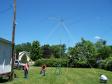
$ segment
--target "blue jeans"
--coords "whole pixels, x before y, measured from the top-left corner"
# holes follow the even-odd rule
[[[28,69],[24,70],[24,78],[28,78],[28,70],[26,70]]]

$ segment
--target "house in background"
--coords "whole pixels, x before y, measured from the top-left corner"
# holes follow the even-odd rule
[[[18,59],[20,62],[25,55],[26,57],[26,59],[29,63],[31,61],[30,56],[30,52],[24,51],[23,51],[19,53]]]

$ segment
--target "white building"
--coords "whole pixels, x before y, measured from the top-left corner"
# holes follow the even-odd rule
[[[24,56],[28,57],[27,58],[28,63],[31,59],[30,58],[30,53],[26,51],[23,51],[19,53],[18,60],[21,61],[22,57]]]

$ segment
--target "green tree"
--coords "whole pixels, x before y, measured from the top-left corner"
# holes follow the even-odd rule
[[[17,57],[16,58],[18,59],[19,52],[22,52],[23,50],[21,46],[21,44],[17,44],[19,45],[15,45],[15,52]]]
[[[45,44],[47,45],[44,45],[41,47],[42,55],[43,58],[50,58],[52,56],[52,52],[51,48],[49,44]]]
[[[102,39],[99,39],[95,44],[97,50],[102,48],[102,47],[106,46],[106,41]]]
[[[112,51],[111,46],[107,46],[106,43],[106,41],[102,39],[98,40],[95,44],[97,51],[97,58],[101,60],[108,58],[110,55],[111,53],[112,55]]]
[[[41,52],[40,45],[39,41],[34,41],[32,42],[31,51],[31,58],[33,61],[37,60],[41,58]]]
[[[21,44],[15,45],[15,51],[17,55],[18,56],[19,54],[19,52],[25,51],[30,52],[31,50],[31,43],[29,42],[25,43],[23,43]],[[18,57],[17,57],[17,58],[18,58]]]
[[[52,51],[52,55],[56,58],[64,57],[65,55],[66,48],[65,44],[61,44],[63,45],[52,45],[51,47]]]
[[[25,51],[30,52],[31,50],[31,43],[27,42],[28,43],[23,43],[21,44],[23,51]]]
[[[109,46],[105,46],[100,49],[98,49],[97,53],[98,53],[97,57],[101,59],[105,59],[109,57],[112,53],[112,51],[110,47]]]
[[[74,64],[79,62],[87,64],[90,64],[92,61],[93,59],[95,63],[95,57],[96,59],[95,55],[96,57],[96,49],[93,43],[89,41],[85,40],[84,40],[82,37],[81,42],[78,42],[75,47],[68,49],[71,50],[67,52],[69,52],[71,57]]]

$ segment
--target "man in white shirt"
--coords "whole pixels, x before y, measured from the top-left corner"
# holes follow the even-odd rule
[[[101,83],[105,83],[106,84],[108,79],[104,74],[101,74],[100,77],[100,81]]]

